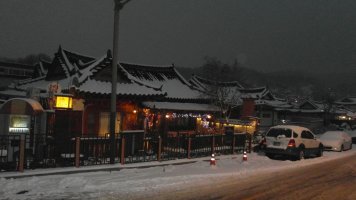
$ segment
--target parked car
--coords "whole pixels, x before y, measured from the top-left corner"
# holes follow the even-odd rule
[[[328,131],[326,132],[320,136],[320,140],[323,144],[324,146],[324,150],[340,151],[340,152],[348,149],[352,149],[352,140],[351,138],[346,132],[342,131]]]
[[[266,156],[271,157],[278,155],[286,155],[299,160],[311,155],[322,156],[323,154],[323,145],[308,128],[303,127],[299,126],[289,125],[279,125],[270,128],[268,132],[266,133],[265,142],[266,147],[265,152]]]

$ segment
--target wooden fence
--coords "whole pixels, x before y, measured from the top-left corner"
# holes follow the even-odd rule
[[[111,140],[107,137],[84,137],[57,139],[42,136],[38,136],[31,140],[28,135],[9,135],[5,136],[0,136],[0,171],[21,171],[27,169],[57,167],[76,166],[76,167],[93,165],[110,164],[111,146]],[[176,135],[164,137],[148,135],[138,132],[134,133],[119,134],[115,139],[115,163],[127,164],[140,162],[159,161],[188,158],[195,158],[209,156],[213,153],[218,154],[230,154],[241,153],[248,148],[248,143],[245,134],[219,135]]]

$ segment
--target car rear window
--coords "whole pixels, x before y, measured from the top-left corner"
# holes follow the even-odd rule
[[[276,128],[272,128],[274,129],[270,129],[266,135],[268,137],[275,137],[282,136],[284,135],[285,137],[290,138],[292,133],[292,130],[288,129]]]

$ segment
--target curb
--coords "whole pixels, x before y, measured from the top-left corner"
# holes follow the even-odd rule
[[[0,173],[0,178],[11,179],[15,179],[33,177],[43,176],[56,175],[60,175],[75,174],[92,172],[109,171],[109,172],[114,171],[120,171],[124,169],[143,169],[147,168],[163,166],[176,165],[182,165],[189,164],[197,162],[197,160],[193,161],[186,161],[174,163],[166,163],[149,165],[135,166],[112,166],[105,168],[85,169],[85,167],[79,168],[71,168],[67,170],[59,171],[55,172],[51,171],[45,172],[41,172],[30,174],[14,174],[1,176],[1,174]]]

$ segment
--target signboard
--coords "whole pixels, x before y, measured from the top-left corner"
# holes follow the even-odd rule
[[[55,96],[55,108],[64,109],[71,109],[73,108],[72,97],[68,96]]]
[[[10,119],[9,130],[10,133],[27,133],[29,132],[30,124],[30,116],[24,115],[10,115]]]

